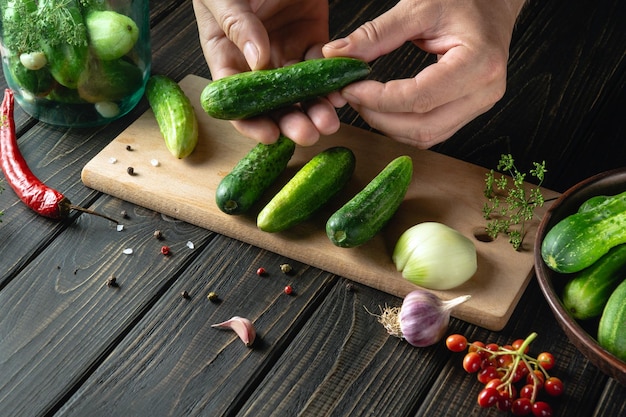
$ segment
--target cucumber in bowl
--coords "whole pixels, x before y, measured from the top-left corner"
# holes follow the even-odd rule
[[[588,213],[598,209],[609,200],[626,192],[626,168],[620,168],[601,173],[582,181],[565,191],[549,208],[542,219],[537,230],[534,248],[535,270],[537,279],[542,292],[557,322],[563,330],[572,344],[597,367],[605,374],[614,378],[621,383],[626,384],[626,361],[622,360],[615,354],[610,352],[598,342],[598,333],[599,317],[582,320],[576,320],[564,306],[562,295],[565,285],[578,273],[568,272],[558,272],[549,267],[542,255],[542,244],[549,232],[560,222],[570,216],[580,213]],[[564,239],[561,243],[565,246],[567,242]],[[586,227],[592,224],[585,222]],[[587,217],[582,218],[590,221]]]

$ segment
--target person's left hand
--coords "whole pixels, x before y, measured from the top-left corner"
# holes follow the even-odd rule
[[[245,71],[280,67],[307,59],[322,57],[321,46],[328,41],[328,2],[317,0],[193,0],[202,50],[214,80]],[[269,115],[243,120],[232,121],[235,128],[244,135],[263,143],[274,143],[281,133],[302,145],[310,145],[317,141],[320,135],[335,133],[340,124],[334,105],[326,98],[322,98],[273,112]]]

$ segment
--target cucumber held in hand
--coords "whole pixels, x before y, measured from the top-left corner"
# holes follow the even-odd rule
[[[191,154],[198,142],[198,122],[191,102],[177,83],[166,76],[154,75],[149,78],[146,87],[145,94],[153,111],[168,150],[177,158],[184,158]]]
[[[216,203],[222,212],[233,215],[245,213],[257,202],[264,192],[278,177],[285,169],[295,150],[295,142],[282,135],[275,143],[267,145],[259,143],[248,152],[236,165],[231,172],[222,179],[216,190]]]
[[[272,199],[260,212],[257,219],[257,228],[267,232],[278,232],[289,228],[305,220],[325,204],[337,193],[342,189],[351,177],[354,171],[356,162],[354,154],[350,149],[340,146],[327,149],[315,156],[296,173],[292,178]]]
[[[326,95],[358,80],[365,78],[370,72],[370,67],[366,62],[351,58],[338,57],[307,60],[293,65],[275,69],[250,71],[229,76],[212,82],[206,86],[201,95],[201,104],[206,113],[214,118],[231,120],[244,119],[266,113],[273,110]]]
[[[326,226],[327,235],[333,244],[340,247],[356,247],[366,242],[382,229],[395,213],[406,195],[412,176],[412,159],[408,156],[400,156],[392,161],[361,191],[328,219]]]

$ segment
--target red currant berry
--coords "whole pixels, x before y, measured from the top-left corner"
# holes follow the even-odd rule
[[[491,367],[497,368],[498,367],[496,359],[491,357],[486,357],[488,358],[483,358],[481,365],[482,368]]]
[[[499,389],[500,385],[502,384],[502,380],[499,378],[494,378],[486,383],[484,388],[492,388]]]
[[[552,369],[555,363],[555,359],[553,355],[551,353],[547,352],[542,352],[537,356],[537,360],[540,365],[546,370],[548,370]]]
[[[528,374],[526,378],[526,384],[529,384],[536,385],[538,389],[539,389],[543,388],[545,377],[543,373],[539,370],[534,370],[533,372]]]
[[[532,405],[531,401],[527,398],[517,398],[512,402],[511,409],[511,413],[516,416],[524,416],[529,415],[532,411]]]
[[[491,354],[489,351],[485,350],[485,344],[482,342],[478,341],[474,341],[469,345],[468,350],[469,352],[474,351],[480,354],[482,358],[486,358],[490,356]]]
[[[513,385],[508,385],[508,387],[506,387],[500,390],[501,396],[503,395],[507,395],[511,400],[518,398],[518,393],[517,388]]]
[[[482,349],[484,349],[485,345],[483,342],[479,341],[474,341],[469,345],[468,350],[470,352],[478,352]]]
[[[490,343],[485,346],[485,348],[489,351],[494,352],[498,351],[500,347],[498,344],[494,343]]]
[[[481,369],[477,374],[477,378],[480,383],[485,384],[487,383],[493,379],[498,378],[498,372],[496,368],[492,366],[488,366],[488,367]]]
[[[509,385],[498,390],[501,398],[507,398],[512,401],[511,402],[517,398],[517,390],[514,385]]]
[[[170,254],[170,248],[167,246],[162,246],[160,250],[161,254],[167,256]]]
[[[453,352],[460,352],[465,350],[467,346],[467,340],[464,335],[456,334],[448,336],[445,343],[448,349]]]
[[[535,417],[551,417],[553,416],[553,412],[551,406],[547,403],[542,401],[538,401],[534,403],[533,403],[531,409],[532,407],[532,412]]]
[[[513,378],[513,382],[517,382],[521,380],[527,376],[529,372],[528,368],[524,362],[519,362],[516,369],[514,371]]]
[[[544,388],[547,393],[552,396],[560,396],[563,392],[564,388],[563,383],[558,377],[549,377],[544,384]]]
[[[524,340],[522,339],[516,339],[511,345],[514,350],[516,350],[520,349],[524,342]],[[528,353],[529,347],[527,344],[523,353]]]
[[[266,271],[263,267],[259,267],[256,272],[257,275],[260,276],[264,276],[266,275]]]
[[[284,291],[285,294],[290,295],[293,293],[293,289],[290,285],[286,285],[288,286],[285,286]]]
[[[499,368],[505,368],[507,367],[513,363],[513,359],[512,355],[508,354],[503,354],[505,355],[498,355],[496,359]]]
[[[478,395],[477,401],[479,406],[485,408],[489,408],[495,405],[499,399],[499,395],[498,391],[494,388],[483,388]]]
[[[502,391],[500,397],[498,400],[497,405],[496,403],[497,407],[500,411],[510,411],[512,406],[513,400],[507,396],[502,396]]]
[[[481,368],[482,359],[479,353],[475,352],[468,352],[465,356],[463,360],[463,367],[465,371],[469,373],[473,373],[478,372]]]
[[[532,399],[535,391],[535,387],[531,384],[527,384],[522,387],[519,393],[520,398],[525,398]]]

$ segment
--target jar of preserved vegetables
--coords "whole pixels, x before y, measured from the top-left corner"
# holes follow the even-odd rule
[[[14,92],[16,100],[27,113],[42,121],[59,126],[92,126],[105,124],[123,116],[135,107],[143,95],[150,70],[151,58],[149,24],[149,0],[0,0],[1,19],[0,38],[3,72],[8,85]]]

